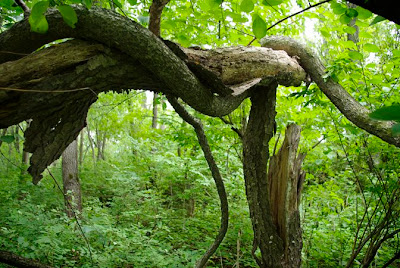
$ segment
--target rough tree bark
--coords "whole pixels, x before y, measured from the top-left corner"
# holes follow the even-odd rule
[[[158,37],[160,37],[160,28],[162,12],[165,6],[168,4],[169,0],[153,0],[149,11],[149,29],[152,33]],[[153,94],[152,110],[153,114],[152,121],[152,128],[155,129],[157,128],[158,114],[158,106],[157,99],[158,95],[155,91]]]
[[[6,264],[10,265],[14,267],[23,268],[52,268],[52,266],[47,265],[34,260],[22,257],[15,254],[11,252],[4,251],[0,251],[0,262]]]
[[[278,235],[271,216],[267,179],[267,166],[269,155],[268,144],[273,135],[273,128],[275,120],[276,89],[277,85],[275,83],[265,87],[257,88],[251,97],[251,109],[247,126],[243,139],[243,166],[247,200],[253,227],[254,237],[252,254],[260,267],[281,267],[284,254],[284,249],[282,240]],[[258,247],[261,253],[261,258],[257,257],[255,253]]]
[[[78,173],[78,145],[77,140],[74,140],[65,150],[62,155],[62,167],[63,187],[65,203],[66,211],[68,217],[73,218],[76,216],[75,212],[82,212],[81,189]]]
[[[300,138],[300,127],[291,124],[287,129],[284,142],[278,154],[271,157],[268,173],[267,168],[269,153],[268,144],[273,135],[274,124],[275,120],[276,84],[272,84],[267,87],[256,88],[251,98],[251,109],[248,124],[243,137],[243,164],[246,192],[254,232],[253,255],[260,267],[300,267],[301,263],[302,237],[300,223],[299,205],[301,192],[305,174],[300,168],[306,154],[296,155]],[[260,257],[256,256],[255,252],[258,248],[261,253]]]

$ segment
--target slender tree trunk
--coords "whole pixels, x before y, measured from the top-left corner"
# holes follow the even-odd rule
[[[354,43],[358,43],[359,41],[359,27],[356,25],[357,19],[355,16],[348,24],[349,27],[353,27],[355,29],[355,33],[351,34],[347,34],[347,38],[349,41],[353,41]],[[356,5],[351,3],[347,3],[347,7],[350,8],[355,8],[358,6]]]
[[[273,126],[275,118],[276,89],[276,85],[272,85],[268,87],[256,89],[251,99],[252,105],[246,130],[243,139],[243,166],[247,200],[253,227],[254,237],[252,254],[260,267],[282,267],[282,263],[284,255],[284,251],[282,239],[278,236],[276,227],[273,223],[270,209],[267,179],[267,166],[269,155],[268,144],[273,135]],[[258,247],[261,252],[261,259],[254,254]]]
[[[82,129],[80,133],[80,137],[79,154],[79,165],[81,166],[83,163],[83,159],[84,143],[84,129]]]
[[[102,132],[102,137],[101,148],[98,149],[101,150],[101,159],[104,160],[105,160],[105,147],[107,139],[106,137],[106,133],[104,132]]]
[[[155,129],[157,128],[158,114],[158,105],[157,101],[158,93],[156,93],[154,92],[153,96],[152,113],[153,111],[152,122],[152,128]]]
[[[68,217],[74,217],[74,211],[82,212],[81,191],[80,182],[78,176],[78,155],[77,140],[74,140],[65,150],[62,155],[62,172],[64,192],[64,197],[66,206],[66,210]]]
[[[16,151],[19,155],[20,151],[20,146],[19,131],[19,125],[17,125],[19,124],[15,125],[14,138],[15,136],[14,144]]]
[[[92,154],[92,160],[95,164],[96,159],[95,156],[95,152],[94,143],[92,138],[90,134],[89,126],[86,127],[89,143],[91,148]]]

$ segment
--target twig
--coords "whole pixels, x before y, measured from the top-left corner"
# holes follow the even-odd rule
[[[315,143],[309,151],[310,151],[316,148],[320,143],[326,139],[326,137],[327,136],[323,135],[323,138]]]
[[[7,54],[19,55],[24,56],[28,55],[30,54],[24,53],[20,53],[9,51],[7,51],[1,50],[0,53]]]
[[[74,89],[66,90],[47,90],[29,89],[23,89],[4,87],[0,87],[0,90],[9,91],[23,92],[32,93],[67,93],[74,92],[78,91],[89,90],[97,96],[97,94],[89,87],[78,88]]]
[[[24,12],[24,17],[28,17],[30,12],[30,10],[26,4],[25,4],[23,0],[14,0],[14,1],[17,5],[21,7]]]
[[[306,11],[310,9],[318,6],[331,1],[332,0],[325,0],[310,6],[300,11],[294,13],[280,20],[272,25],[273,26],[268,27],[266,31],[268,32],[268,31],[276,26],[281,23],[290,18],[305,12]],[[250,46],[256,39],[256,37],[254,37],[249,43],[247,46]]]
[[[183,119],[193,127],[196,133],[200,145],[215,182],[221,205],[221,223],[218,234],[215,239],[213,243],[202,257],[196,264],[196,268],[200,268],[205,267],[208,260],[215,252],[218,248],[224,238],[228,228],[228,221],[229,217],[228,206],[228,202],[223,180],[218,167],[213,156],[206,136],[202,125],[201,121],[197,119],[188,113],[185,108],[181,105],[175,97],[166,95],[168,100],[175,110],[181,117]]]
[[[242,130],[238,129],[239,128],[234,127],[233,123],[226,120],[222,117],[219,117],[221,121],[228,125],[230,125],[232,130],[237,133],[240,138],[243,139],[243,134]]]
[[[73,214],[77,224],[82,236],[84,239],[86,243],[88,248],[92,266],[94,266],[93,255],[91,249],[90,244],[87,238],[84,233],[81,225],[73,207],[69,200],[65,198],[65,195],[63,191],[55,178],[48,168],[47,169],[47,170],[49,174],[52,178],[54,182],[62,194],[68,206],[71,210]]]
[[[275,143],[273,152],[272,156],[274,156],[276,152],[277,146],[278,143],[280,139],[281,133],[279,133]]]

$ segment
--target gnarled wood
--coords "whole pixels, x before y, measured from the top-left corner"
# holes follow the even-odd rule
[[[268,174],[269,197],[270,201],[271,215],[274,223],[277,229],[278,233],[284,244],[285,257],[286,267],[300,267],[301,261],[302,240],[300,222],[299,205],[303,182],[305,178],[305,172],[301,170],[301,166],[306,154],[301,153],[297,154],[298,147],[300,139],[300,127],[293,124],[287,127],[283,143],[277,155],[272,156],[270,160]]]

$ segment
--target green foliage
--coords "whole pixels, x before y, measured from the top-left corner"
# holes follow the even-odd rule
[[[8,143],[10,143],[14,142],[15,138],[14,135],[3,135],[5,136],[0,136],[0,141]]]
[[[29,18],[29,22],[31,27],[31,30],[38,33],[43,34],[47,32],[49,26],[45,16],[44,14],[47,10],[49,3],[48,1],[40,1],[35,4],[32,8]]]
[[[377,15],[378,16],[375,16],[374,20],[370,23],[370,27],[371,26],[380,22],[386,20],[384,17]]]
[[[57,6],[57,8],[60,12],[62,16],[65,23],[72,28],[75,28],[75,24],[77,23],[78,19],[75,11],[71,6],[65,5],[59,5],[61,6]]]
[[[243,0],[241,3],[240,7],[241,11],[248,13],[252,11],[254,8],[254,4],[252,0]]]
[[[256,14],[254,15],[253,16],[253,22],[252,26],[253,32],[257,39],[259,39],[263,38],[266,34],[267,33],[266,24],[264,20],[257,14]]]
[[[400,121],[400,105],[391,105],[393,106],[389,106],[381,108],[371,113],[370,116],[371,118],[381,120],[393,120]]]
[[[389,106],[381,108],[375,111],[370,114],[370,117],[374,119],[390,121],[394,120],[395,121],[400,122],[400,105],[391,105],[393,106]],[[398,123],[394,125],[393,124],[392,130],[393,134],[398,135],[400,134],[400,124]]]

